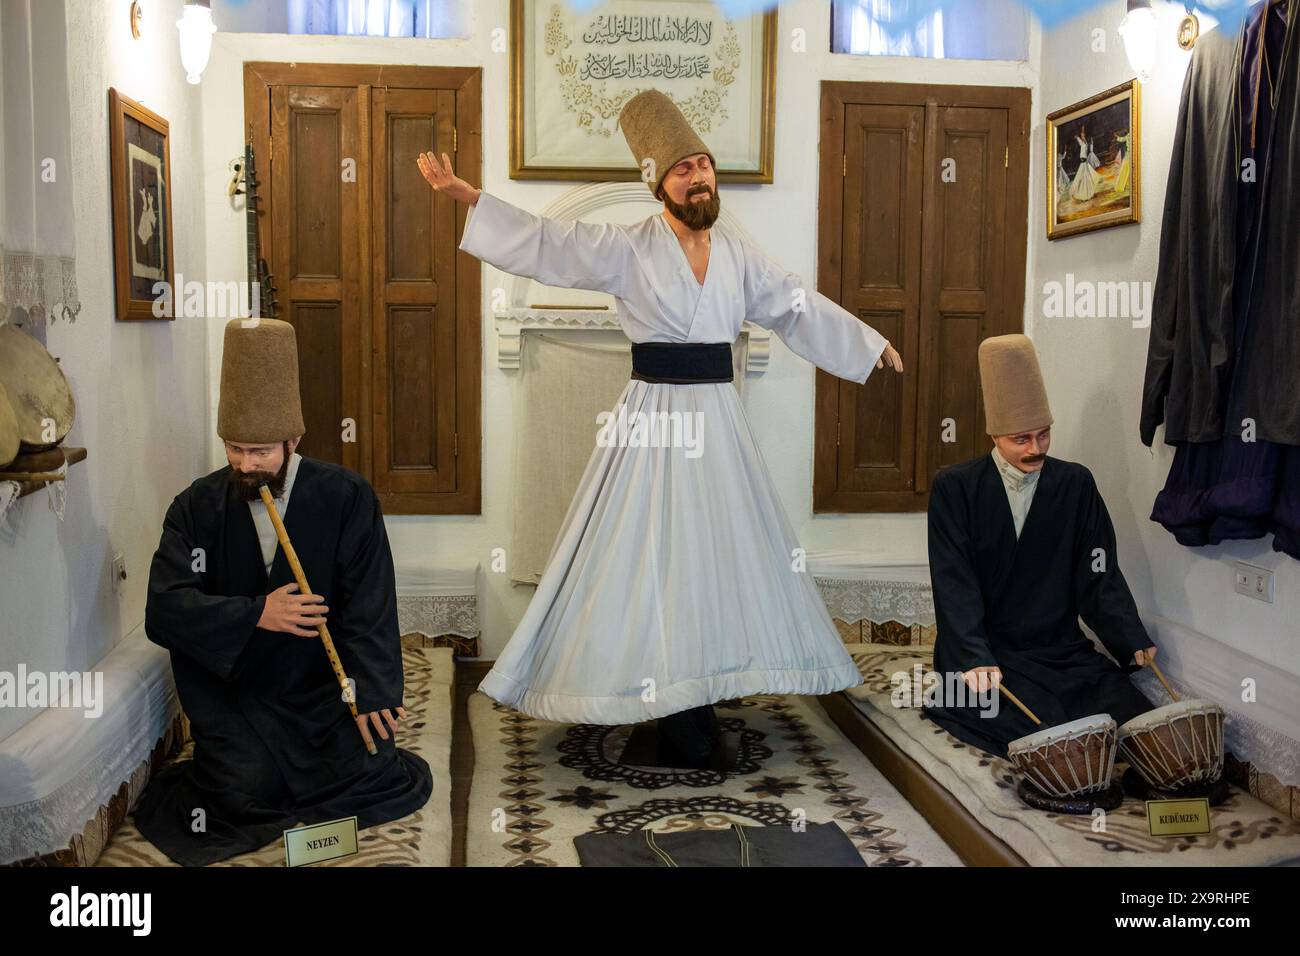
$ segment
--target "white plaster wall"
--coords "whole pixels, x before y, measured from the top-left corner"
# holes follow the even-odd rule
[[[31,671],[89,669],[143,618],[148,565],[159,538],[162,517],[173,496],[208,467],[206,335],[200,320],[126,323],[115,321],[109,161],[108,90],[112,86],[170,121],[175,264],[178,271],[202,279],[205,269],[200,91],[184,82],[175,24],[182,0],[146,0],[147,24],[142,38],[133,41],[129,28],[129,0],[70,0],[67,14],[78,281],[83,310],[74,324],[60,320],[47,328],[47,344],[68,377],[77,402],[77,419],[65,443],[89,448],[88,460],[69,469],[65,521],[54,518],[43,490],[16,503],[0,536],[0,671],[14,672],[21,662]],[[129,578],[120,598],[110,592],[109,571],[115,550],[124,554]],[[35,716],[35,710],[1,708],[0,740]]]
[[[1036,110],[1033,148],[1036,158],[1030,235],[1039,239],[1031,255],[1033,279],[1027,304],[1027,328],[1038,348],[1056,420],[1052,453],[1088,464],[1105,496],[1119,537],[1122,566],[1139,606],[1300,676],[1300,563],[1271,549],[1271,537],[1198,549],[1185,548],[1149,517],[1156,494],[1164,485],[1174,449],[1163,444],[1163,429],[1151,451],[1140,443],[1137,430],[1149,330],[1122,319],[1044,318],[1042,308],[1044,282],[1064,282],[1067,272],[1087,281],[1155,281],[1166,180],[1183,80],[1190,57],[1176,46],[1172,23],[1166,24],[1154,73],[1142,90],[1141,160],[1142,222],[1048,243],[1041,239],[1045,214],[1043,191],[1044,115],[1133,77],[1116,30],[1125,6],[1115,1],[1081,16],[1043,35],[1042,103]],[[1276,571],[1276,603],[1270,606],[1236,594],[1232,587],[1232,561],[1241,559]],[[1106,50],[1094,52],[1091,32],[1098,27],[1106,32]]]

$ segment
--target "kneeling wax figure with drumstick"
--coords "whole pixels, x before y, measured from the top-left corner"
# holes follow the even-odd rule
[[[1053,420],[1034,347],[1025,335],[996,336],[981,343],[978,355],[988,431],[995,445],[990,454],[941,470],[932,488],[928,515],[929,560],[937,624],[934,666],[947,692],[927,694],[925,713],[961,741],[1005,757],[1008,742],[1041,729],[1017,706],[985,706],[993,683],[1002,681],[1047,727],[1106,712],[1119,724],[1153,707],[1127,676],[1156,656],[1119,565],[1112,522],[1090,471],[1083,465],[1047,456]],[[1078,625],[1081,616],[1115,661],[1100,653]]]
[[[200,866],[265,846],[290,827],[356,815],[361,828],[404,817],[426,804],[432,790],[432,773],[423,758],[395,746],[394,735],[402,718],[403,677],[393,564],[379,502],[364,478],[340,466],[300,456],[295,451],[305,430],[300,403],[296,339],[291,325],[271,319],[233,320],[226,325],[217,431],[224,440],[229,466],[197,480],[172,501],[151,568],[145,623],[147,638],[169,650],[181,706],[190,720],[194,759],[175,762],[151,781],[134,814],[142,834],[177,863]],[[260,495],[267,486],[274,512]]]

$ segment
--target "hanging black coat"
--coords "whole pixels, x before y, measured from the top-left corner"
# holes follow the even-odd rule
[[[1253,418],[1258,440],[1300,445],[1300,228],[1300,151],[1294,147],[1300,131],[1300,32],[1292,9],[1272,94],[1273,122],[1268,144],[1264,144],[1262,250],[1257,269],[1242,268],[1237,258],[1236,214],[1242,150],[1240,65],[1246,53],[1241,35],[1216,30],[1199,37],[1185,79],[1167,183],[1140,421],[1140,440],[1150,447],[1159,424],[1164,423],[1166,443],[1206,442],[1241,433],[1243,417]],[[1233,283],[1251,283],[1252,326],[1241,356],[1236,353]],[[1239,407],[1228,410],[1229,387],[1236,376]]]
[[[932,488],[928,517],[929,561],[937,620],[934,667],[941,677],[983,666],[1000,667],[1005,685],[1048,726],[1105,711],[1121,723],[1153,707],[1125,675],[1136,667],[1121,668],[1098,652],[1078,624],[1080,615],[1115,659],[1127,665],[1136,651],[1152,646],[1118,564],[1113,526],[1090,471],[1081,465],[1049,457],[1044,462],[1018,541],[1003,479],[989,454],[940,471]],[[925,713],[959,739],[993,753],[1005,755],[1007,742],[1039,729],[1010,702],[999,699],[997,717],[984,717],[972,703],[945,698],[940,706],[926,706]]]
[[[140,832],[178,864],[201,865],[261,847],[293,825],[357,815],[359,828],[400,818],[425,805],[433,787],[427,762],[372,733],[380,754],[368,757],[320,640],[257,628],[267,593],[294,580],[282,549],[277,547],[269,581],[248,502],[239,498],[224,468],[194,482],[171,503],[151,569],[145,621],[147,638],[169,650],[181,704],[190,720],[195,743],[193,760],[177,762],[151,781],[134,814]],[[331,635],[347,675],[355,681],[358,712],[365,713],[401,705],[403,682],[393,566],[380,505],[363,478],[337,465],[302,458],[283,520],[313,592],[324,595]]]

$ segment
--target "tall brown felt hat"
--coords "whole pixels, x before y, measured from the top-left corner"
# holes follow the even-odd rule
[[[1032,341],[1027,336],[1018,333],[991,337],[984,340],[979,347],[978,356],[986,419],[986,432],[992,436],[1011,435],[1043,428],[1053,423],[1041,370]]]
[[[225,440],[255,444],[281,442],[301,436],[305,431],[299,388],[298,351],[293,327],[283,320],[263,319],[234,319],[226,324],[222,363],[217,428],[218,435]]]
[[[716,169],[716,161],[712,153],[696,133],[679,109],[667,95],[657,90],[651,89],[640,92],[626,104],[620,114],[619,123],[635,161],[644,173],[647,169],[645,159],[651,159],[654,165],[648,169],[655,178],[646,181],[652,193],[658,198],[658,190],[668,170],[683,157],[705,152]]]

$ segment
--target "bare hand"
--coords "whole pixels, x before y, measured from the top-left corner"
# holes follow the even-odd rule
[[[324,604],[324,597],[320,595],[291,593],[298,590],[298,583],[290,583],[272,592],[266,596],[263,612],[258,622],[258,628],[308,637],[318,637],[317,626],[326,623],[329,608]]]
[[[891,368],[895,369],[899,373],[903,372],[903,366],[901,357],[891,344],[887,344],[881,358],[877,360],[875,368],[880,369],[887,362]]]
[[[1002,673],[997,666],[984,666],[971,669],[963,673],[963,679],[970,690],[979,693],[986,693],[1002,681]]]
[[[418,154],[417,165],[422,175],[435,191],[444,192],[454,200],[472,205],[477,202],[480,190],[454,175],[450,159],[446,153],[442,153],[442,163],[432,151]]]
[[[1157,649],[1154,645],[1143,650],[1139,650],[1135,652],[1134,657],[1135,662],[1140,668],[1155,660]]]
[[[390,709],[358,715],[356,722],[368,749],[373,745],[373,738],[370,732],[371,723],[382,739],[387,740],[388,734],[380,715],[396,735],[398,728],[398,721],[406,719],[408,715],[404,708],[400,706],[395,708],[396,718]]]

